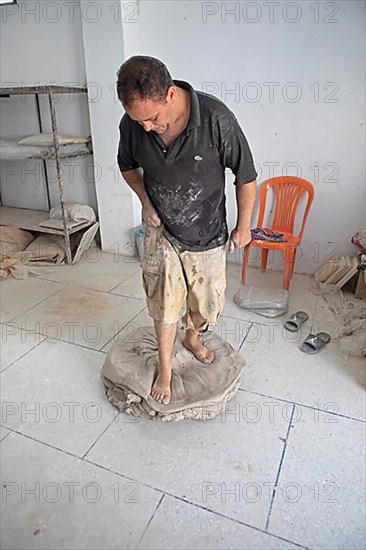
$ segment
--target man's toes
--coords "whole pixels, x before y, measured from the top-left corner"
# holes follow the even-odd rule
[[[213,362],[214,358],[214,353],[207,349],[205,351],[200,358],[200,360],[206,364],[210,364]]]
[[[159,395],[157,391],[156,390],[152,390],[154,391],[151,391],[151,396],[152,396],[154,400],[159,401]]]
[[[162,393],[160,391],[156,390],[151,390],[150,394],[153,399],[158,402],[164,404],[169,404],[170,400],[170,392],[166,392]]]
[[[166,405],[169,404],[170,400],[170,395],[168,394],[166,394],[163,399],[162,402],[162,403]]]

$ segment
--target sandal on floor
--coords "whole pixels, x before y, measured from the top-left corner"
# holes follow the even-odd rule
[[[297,332],[302,325],[307,321],[309,317],[307,313],[303,311],[299,311],[290,316],[290,317],[285,323],[284,325],[286,329],[292,332]]]
[[[303,352],[307,353],[312,354],[319,352],[331,339],[330,335],[324,332],[320,332],[316,334],[310,333],[301,345],[300,348]]]

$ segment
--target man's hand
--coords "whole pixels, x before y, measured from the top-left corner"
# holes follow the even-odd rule
[[[241,229],[236,228],[230,233],[229,248],[229,252],[233,252],[238,249],[243,248],[251,241],[251,232],[249,228]]]
[[[251,234],[250,227],[252,214],[256,196],[256,180],[249,183],[236,185],[236,196],[238,212],[236,225],[235,229],[231,232],[230,240],[229,253],[244,247],[251,241]]]
[[[156,227],[158,227],[161,225],[161,221],[156,211],[150,202],[145,202],[142,206],[142,217],[143,221],[149,225]]]

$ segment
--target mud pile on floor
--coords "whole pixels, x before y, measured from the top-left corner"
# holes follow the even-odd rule
[[[173,354],[172,371],[172,396],[170,404],[164,405],[157,402],[149,395],[155,377],[158,361],[157,342],[153,328],[142,327],[113,346],[108,355],[102,370],[102,377],[108,399],[120,410],[130,415],[157,420],[176,420],[191,419],[206,420],[214,417],[225,409],[226,404],[235,394],[239,387],[239,379],[245,364],[243,357],[218,335],[212,334],[205,336],[204,344],[215,353],[214,363],[206,365],[200,362],[182,345],[183,331],[178,331]]]

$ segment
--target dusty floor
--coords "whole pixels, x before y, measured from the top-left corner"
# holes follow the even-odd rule
[[[146,313],[138,262],[90,250],[77,266],[55,268],[43,276],[23,281],[8,280],[2,283],[2,428],[2,548],[96,549],[139,548],[194,549],[290,549],[294,548],[365,549],[364,482],[365,396],[363,360],[342,356],[337,340],[338,325],[322,298],[309,291],[313,278],[295,275],[291,288],[290,313],[303,308],[311,317],[298,334],[289,334],[282,328],[287,315],[271,320],[238,308],[231,300],[240,280],[240,266],[229,263],[226,307],[218,331],[248,360],[240,391],[225,413],[208,422],[155,423],[117,414],[105,397],[99,374],[107,352],[119,337],[151,322]],[[300,352],[299,346],[311,327],[330,332],[334,340],[316,356]],[[281,273],[265,273],[250,269],[248,283],[281,285]]]

